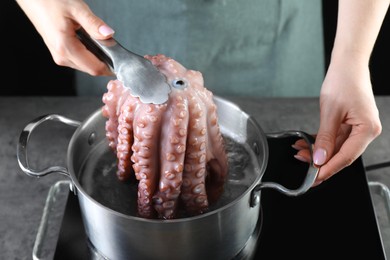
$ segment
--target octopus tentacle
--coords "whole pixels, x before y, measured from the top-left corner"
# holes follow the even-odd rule
[[[205,108],[195,91],[189,96],[193,96],[189,107],[190,112],[189,131],[183,178],[181,197],[185,205],[186,210],[191,214],[199,214],[207,210],[209,205],[206,190],[206,162],[207,140],[206,117]]]
[[[114,150],[116,149],[117,139],[118,134],[117,130],[118,124],[118,119],[116,115],[116,108],[118,101],[118,95],[119,89],[115,83],[115,81],[110,81],[107,86],[108,91],[104,94],[102,99],[105,104],[102,109],[103,116],[107,117],[108,119],[106,122],[105,126],[106,132],[106,136],[109,143],[109,146]]]
[[[227,178],[228,166],[228,161],[225,149],[224,141],[218,122],[217,107],[212,101],[213,96],[210,91],[206,90],[201,96],[202,101],[206,104],[207,110],[208,142],[209,146],[207,159],[208,163],[208,170],[210,178],[208,180],[207,191],[210,202],[215,202],[220,196],[223,191],[223,187],[225,182]]]
[[[117,175],[118,179],[124,181],[129,179],[132,175],[132,163],[130,159],[132,155],[131,147],[133,143],[133,127],[134,111],[136,107],[140,100],[130,96],[125,101],[120,110],[121,111],[118,120],[118,135],[117,139],[116,152],[118,160],[117,167]]]
[[[117,127],[118,129],[118,120],[119,112],[123,102],[127,99],[127,96],[129,96],[129,92],[125,89],[120,81],[116,80],[110,80],[107,86],[108,92],[104,94],[102,100],[105,104],[102,109],[102,115],[108,118],[105,125],[106,131],[106,136],[109,142],[109,146],[115,151],[116,150],[118,134]]]
[[[132,147],[133,153],[131,158],[134,163],[133,167],[136,179],[139,180],[138,189],[138,212],[140,216],[147,218],[151,218],[155,215],[154,211],[152,198],[157,187],[159,172],[159,151],[158,138],[160,134],[162,113],[166,110],[166,105],[159,105],[141,104],[135,112],[133,124],[134,130],[134,142]]]
[[[187,128],[189,117],[187,99],[178,93],[169,102],[168,109],[165,114],[163,121],[166,123],[162,125],[161,142],[161,158],[160,163],[161,167],[160,174],[159,189],[153,197],[155,208],[160,218],[170,219],[175,217],[182,183],[182,176],[186,147],[186,142],[188,129]]]

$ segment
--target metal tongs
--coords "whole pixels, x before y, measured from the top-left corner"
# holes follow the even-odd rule
[[[126,49],[113,38],[106,40],[97,40],[90,37],[84,29],[78,29],[77,35],[86,47],[101,60],[106,63],[119,80],[122,82],[125,87],[129,88],[132,96],[137,97],[144,103],[161,104],[168,100],[168,96],[171,90],[170,85],[167,83],[166,78],[151,62],[143,57]]]

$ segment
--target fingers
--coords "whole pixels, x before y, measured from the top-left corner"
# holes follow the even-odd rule
[[[331,158],[327,163],[321,166],[318,177],[319,180],[326,180],[344,168],[350,165],[360,156],[361,156],[369,144],[381,133],[381,128],[380,124],[375,126],[371,125],[355,125],[351,126],[351,130],[349,135],[345,139],[340,148]]]
[[[75,31],[81,27],[93,38],[101,40],[111,38],[115,31],[107,25],[104,21],[94,14],[86,3],[82,1],[73,1],[73,4],[69,8],[68,18],[73,25],[72,31],[68,33],[65,33],[62,42],[65,47],[65,53],[60,54],[60,59],[65,57],[65,65],[84,72],[94,76],[112,76],[113,74],[106,64],[99,59],[91,52],[87,48],[78,38]],[[60,60],[55,63],[62,65]]]
[[[320,168],[318,176],[314,186],[318,185],[351,164],[360,156],[361,156],[367,147],[381,132],[381,124],[378,118],[366,123],[353,125],[341,124],[335,138],[329,138],[330,134],[329,133],[323,134],[320,129],[318,134],[316,136],[316,142],[314,146],[313,161]],[[295,158],[301,161],[309,163],[311,162],[311,156],[308,148],[308,144],[303,140],[298,140],[292,146],[298,151]],[[333,153],[319,154],[323,152],[318,152],[318,146],[324,147],[323,150],[327,151],[331,151],[333,146]],[[324,160],[324,164],[319,164],[320,160]],[[331,143],[331,148],[327,148],[328,143]],[[321,139],[321,134],[325,137],[324,139]],[[325,159],[320,157],[325,157]]]
[[[69,67],[89,74],[93,76],[104,75],[108,76],[113,75],[109,68],[101,61],[96,57],[81,43],[76,34],[76,30],[82,27],[93,37],[100,39],[111,38],[114,32],[107,24],[93,13],[85,2],[81,0],[47,0],[43,1],[21,1],[22,7],[42,37],[50,52],[54,61],[57,65]]]
[[[87,12],[83,15],[79,17],[81,18],[78,20],[80,24],[91,37],[97,39],[102,40],[111,38],[114,35],[115,31],[108,25],[102,20],[91,12]]]
[[[114,34],[114,30],[101,19],[93,13],[89,7],[86,3],[82,1],[78,1],[78,5],[75,5],[71,10],[70,14],[72,17],[80,26],[84,28],[87,33],[93,38],[101,40],[111,38]]]
[[[64,42],[68,47],[68,53],[64,55],[68,58],[71,67],[79,70],[89,74],[93,76],[99,76],[103,75],[108,76],[114,75],[113,74],[106,64],[99,59],[92,53],[87,49],[85,45],[81,43],[77,36],[70,36],[65,39]]]

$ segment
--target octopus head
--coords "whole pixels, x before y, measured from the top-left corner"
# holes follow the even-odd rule
[[[173,90],[183,90],[189,87],[195,87],[193,88],[203,89],[204,81],[202,74],[198,71],[192,70],[187,70],[183,65],[171,58],[161,54],[159,54],[154,56],[146,55],[145,58],[151,61],[153,65],[157,67],[166,77],[168,82]]]

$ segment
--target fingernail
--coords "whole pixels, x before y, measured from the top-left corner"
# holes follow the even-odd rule
[[[304,157],[300,155],[297,154],[293,156],[298,160],[306,163],[310,163],[310,161],[309,161]]]
[[[319,185],[324,181],[322,180],[315,180],[315,181],[312,186],[313,187],[315,187]]]
[[[101,25],[103,26],[100,26],[98,30],[100,31],[98,32],[104,36],[108,36],[114,34],[114,30],[113,29],[106,25]]]
[[[292,148],[299,151],[305,149],[304,147],[294,144],[290,146],[292,147]]]
[[[318,149],[317,148],[313,156],[313,158],[314,164],[319,165],[320,165],[324,164],[326,160],[327,154],[326,150],[325,150],[321,148]]]

